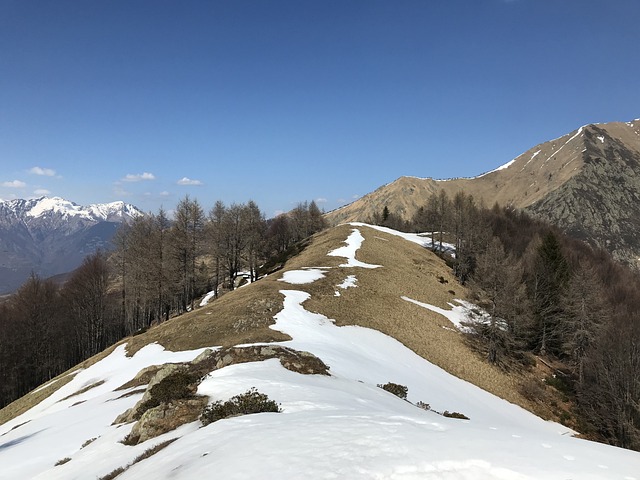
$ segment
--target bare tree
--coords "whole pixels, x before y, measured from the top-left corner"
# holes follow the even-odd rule
[[[193,304],[196,294],[196,284],[197,260],[202,244],[204,228],[204,213],[197,200],[191,200],[188,195],[177,204],[174,222],[171,232],[170,248],[172,259],[177,269],[181,291],[180,298],[180,303],[183,311],[187,310],[187,306],[193,308]]]
[[[81,266],[74,273],[65,287],[65,295],[76,325],[78,347],[84,359],[103,350],[107,344],[106,333],[106,324],[110,307],[108,299],[109,271],[106,255],[102,251],[98,251],[84,260]]]
[[[250,278],[252,282],[258,279],[258,269],[264,247],[266,230],[266,222],[263,214],[256,203],[250,200],[244,208],[243,221],[243,230],[245,238],[244,246],[246,250],[244,254],[250,274]]]
[[[562,298],[563,303],[562,314],[562,323],[563,351],[570,359],[577,376],[577,388],[584,389],[585,363],[589,351],[596,342],[599,328],[606,313],[606,308],[602,294],[604,286],[599,280],[593,267],[582,262],[574,272],[569,281],[568,287]]]

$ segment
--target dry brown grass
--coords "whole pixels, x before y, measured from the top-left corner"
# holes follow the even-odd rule
[[[436,181],[430,178],[402,177],[377,189],[346,206],[328,213],[325,218],[332,224],[349,221],[368,221],[376,213],[380,214],[385,205],[393,213],[406,220],[411,219],[418,207],[426,205],[429,196],[442,190],[452,198],[457,192],[462,191],[489,206],[497,202],[502,206],[511,205],[521,208],[531,205],[562,186],[581,171],[584,164],[582,153],[585,145],[580,136],[561,149],[559,148],[571,138],[571,133],[560,138],[539,145],[518,156],[511,167],[473,178],[457,178],[444,181]],[[623,139],[634,150],[637,143],[637,136],[634,131],[624,124],[610,124],[599,127],[609,129],[616,138]],[[530,161],[535,151],[539,151],[535,161]]]
[[[448,304],[455,298],[468,299],[468,291],[456,281],[444,261],[428,250],[398,237],[366,227],[358,227],[365,239],[356,257],[361,261],[384,266],[377,269],[351,268],[338,268],[330,270],[325,278],[302,287],[312,295],[304,307],[311,311],[321,313],[335,320],[337,325],[357,325],[375,329],[395,338],[419,355],[456,376],[475,384],[488,391],[548,418],[553,416],[547,407],[527,399],[520,393],[520,386],[527,377],[527,373],[507,373],[489,364],[470,349],[465,343],[462,334],[444,327],[453,327],[447,319],[438,314],[403,300],[403,296],[444,308],[450,308]],[[331,247],[336,248],[349,234],[354,227],[344,225],[328,231],[327,237],[338,242]],[[339,289],[335,288],[350,274],[357,277],[358,288]],[[441,283],[438,278],[443,277],[448,283]],[[336,290],[340,290],[340,297],[334,297]]]
[[[128,355],[132,355],[148,343],[157,342],[169,350],[176,351],[215,346],[230,346],[245,343],[283,341],[291,338],[268,327],[274,323],[273,317],[282,309],[282,299],[278,292],[280,285],[275,278],[268,277],[255,283],[228,293],[206,306],[173,319],[151,328],[147,332],[128,339],[127,350]]]

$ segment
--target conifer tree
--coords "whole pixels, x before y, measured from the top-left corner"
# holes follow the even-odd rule
[[[544,237],[536,252],[530,295],[532,299],[535,318],[535,341],[539,351],[543,355],[548,353],[556,355],[561,354],[562,350],[561,325],[562,311],[562,296],[568,284],[570,276],[569,265],[563,253],[562,248],[554,232],[549,232]]]

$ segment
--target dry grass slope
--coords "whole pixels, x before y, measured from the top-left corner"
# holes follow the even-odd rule
[[[583,170],[587,148],[591,151],[597,150],[597,156],[604,158],[612,154],[606,152],[608,145],[604,140],[593,142],[589,138],[601,138],[605,134],[618,141],[631,151],[640,152],[640,123],[614,123],[590,125],[536,146],[518,156],[509,167],[472,178],[456,178],[443,181],[436,181],[430,178],[402,177],[384,186],[346,206],[328,213],[325,218],[332,224],[350,221],[367,221],[376,212],[380,213],[385,205],[395,214],[406,220],[410,219],[419,206],[425,206],[428,196],[443,189],[451,198],[460,190],[490,206],[497,202],[502,206],[512,205],[518,208],[526,208],[543,199],[564,185]]]
[[[419,355],[449,372],[513,403],[517,404],[546,418],[551,418],[555,415],[545,406],[527,399],[520,393],[521,385],[529,379],[530,374],[509,374],[489,364],[470,349],[465,343],[462,334],[452,330],[450,322],[440,315],[403,300],[403,296],[444,308],[450,308],[448,304],[455,298],[469,298],[466,289],[457,282],[444,262],[430,251],[396,236],[387,234],[368,227],[358,227],[366,240],[357,255],[358,260],[384,266],[378,269],[352,268],[338,268],[330,270],[326,277],[311,284],[298,286],[312,294],[304,307],[336,320],[336,325],[357,325],[375,329],[395,338]],[[340,242],[347,238],[353,227],[343,225],[326,232],[323,236],[331,240],[332,249],[340,246]],[[334,297],[335,287],[351,274],[357,275],[358,287],[340,291],[340,297]],[[446,279],[449,283],[440,283],[439,277]]]
[[[489,365],[466,346],[461,334],[452,330],[447,318],[400,299],[404,296],[444,308],[455,298],[467,298],[467,291],[458,284],[445,263],[430,251],[398,237],[367,227],[358,227],[366,240],[357,255],[359,260],[383,266],[377,269],[339,267],[344,258],[327,256],[328,252],[341,246],[354,227],[342,225],[317,234],[305,250],[287,262],[285,269],[260,281],[225,295],[206,306],[153,327],[144,333],[124,340],[127,344],[127,354],[132,355],[145,345],[156,342],[171,350],[183,350],[214,346],[231,346],[245,343],[287,341],[289,337],[268,327],[274,323],[273,317],[283,308],[281,289],[297,289],[309,292],[311,296],[304,307],[335,320],[337,325],[358,325],[378,330],[395,338],[421,356],[455,375],[547,418],[553,417],[544,406],[531,403],[519,393],[520,385],[528,379],[520,375],[509,375]],[[0,425],[40,402],[71,379],[72,369],[43,389],[31,393],[0,411]],[[328,267],[326,277],[311,284],[291,285],[279,281],[284,271],[307,267]],[[336,286],[349,275],[356,274],[358,287],[340,290],[341,296],[335,297]],[[111,353],[115,346],[81,364],[85,368]],[[446,279],[449,283],[441,283],[439,277]]]

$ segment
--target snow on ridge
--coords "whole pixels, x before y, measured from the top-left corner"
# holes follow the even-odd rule
[[[516,160],[520,157],[517,157],[512,160],[488,172],[482,174],[475,177],[470,177],[473,178],[479,178],[490,174],[498,171],[506,169],[516,162]]]
[[[359,267],[372,269],[382,267],[379,265],[367,264],[367,263],[356,260],[355,255],[357,251],[363,243],[364,238],[358,229],[354,228],[349,236],[345,241],[346,245],[335,249],[331,251],[326,255],[330,256],[347,257],[347,264],[341,264],[340,267]]]
[[[20,203],[24,203],[26,210],[25,215],[34,218],[38,218],[46,215],[52,213],[60,215],[64,217],[77,217],[93,221],[106,220],[115,216],[121,218],[126,216],[134,218],[143,214],[135,206],[119,201],[102,204],[93,204],[87,207],[82,206],[75,203],[56,196],[50,197],[43,196],[38,198],[25,201],[15,202],[10,207],[16,208]]]
[[[564,147],[581,134],[583,130],[586,126],[583,126],[578,129],[576,133],[572,136],[559,148],[553,152],[547,157],[547,161],[552,158],[560,152]],[[562,138],[564,137],[559,137]]]
[[[425,234],[418,234],[401,232],[390,228],[377,225],[373,225],[361,222],[350,222],[347,224],[354,226],[363,226],[367,227],[402,238],[413,243],[415,243],[425,248],[433,248],[433,244],[431,238]],[[442,252],[451,254],[453,257],[455,254],[455,245],[443,241],[442,246]],[[439,242],[435,242],[438,243],[437,247],[439,248]]]
[[[65,216],[78,216],[86,218],[92,218],[89,212],[85,210],[81,206],[60,197],[41,197],[30,202],[30,208],[26,213],[27,216],[38,218],[50,212],[56,213]]]

